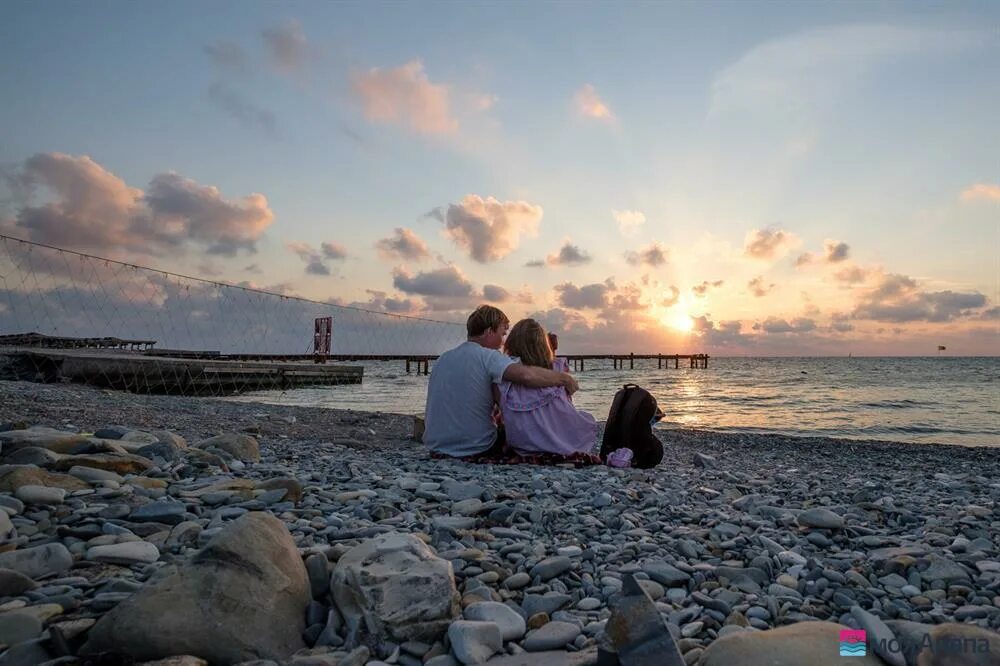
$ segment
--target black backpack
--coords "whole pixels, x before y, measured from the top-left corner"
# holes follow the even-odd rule
[[[630,448],[633,452],[632,467],[648,469],[659,464],[663,456],[663,445],[652,432],[652,422],[655,416],[660,415],[656,399],[646,390],[634,384],[627,384],[616,393],[610,409],[604,432],[600,453],[601,458],[605,463],[609,454],[619,448]]]

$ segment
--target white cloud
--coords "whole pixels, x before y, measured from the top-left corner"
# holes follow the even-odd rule
[[[628,237],[633,237],[646,222],[646,217],[641,211],[635,210],[626,210],[620,211],[616,210],[612,210],[612,215],[616,221],[623,236]]]

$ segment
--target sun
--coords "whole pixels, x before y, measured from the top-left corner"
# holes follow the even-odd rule
[[[671,307],[659,318],[662,324],[672,329],[682,332],[689,332],[693,330],[694,326],[694,320],[688,313],[686,307],[678,304]]]
[[[670,327],[682,332],[690,332],[694,326],[694,322],[690,315],[683,311],[676,311],[667,315],[665,323]]]

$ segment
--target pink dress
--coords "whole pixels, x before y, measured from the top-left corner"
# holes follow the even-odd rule
[[[598,428],[595,418],[587,412],[575,408],[563,387],[532,388],[504,381],[499,384],[501,399],[500,403],[505,427],[507,444],[516,451],[523,454],[540,453],[553,453],[563,455],[578,453],[593,453],[596,444]]]

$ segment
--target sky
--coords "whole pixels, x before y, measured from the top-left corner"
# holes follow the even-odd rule
[[[459,322],[480,302],[500,306],[513,321],[529,315],[560,334],[562,352],[708,353],[718,355],[934,355],[941,344],[955,355],[1000,355],[1000,5],[989,2],[462,3],[180,2],[6,2],[0,7],[0,234],[165,270],[379,312]]]

